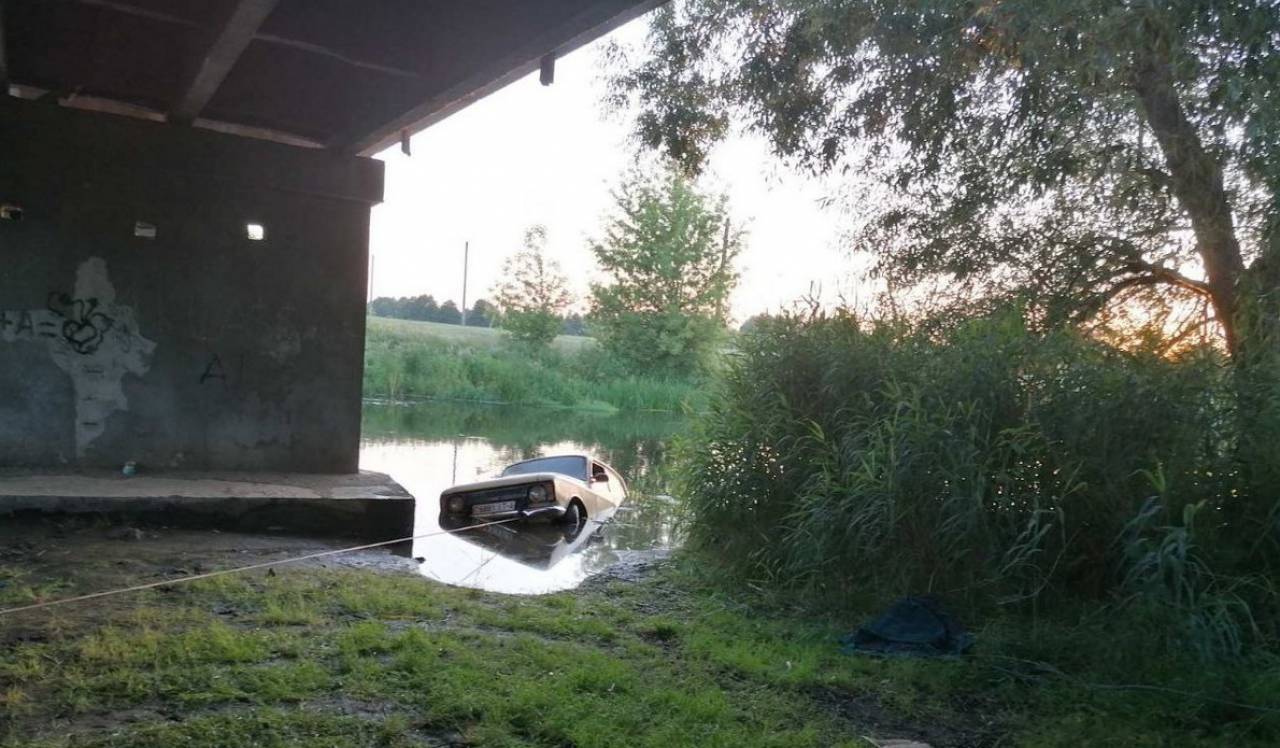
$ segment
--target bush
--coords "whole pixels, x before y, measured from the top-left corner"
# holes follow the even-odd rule
[[[501,316],[501,327],[514,342],[532,347],[546,347],[560,334],[563,323],[560,317],[552,312],[534,310],[530,311],[512,310]]]
[[[1015,313],[970,320],[945,331],[862,320],[842,314],[766,320],[739,339],[739,350],[679,459],[693,545],[712,548],[739,570],[774,583],[842,599],[864,592],[881,596],[933,591],[970,606],[1049,606],[1083,600],[1125,601],[1172,610],[1198,642],[1215,651],[1236,650],[1253,626],[1250,611],[1270,602],[1267,528],[1237,521],[1242,516],[1273,515],[1274,493],[1247,485],[1236,466],[1231,372],[1213,351],[1199,351],[1174,360],[1152,355],[1125,353],[1069,333],[1032,334]]]

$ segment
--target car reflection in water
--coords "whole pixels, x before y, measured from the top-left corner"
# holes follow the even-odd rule
[[[439,521],[442,529],[453,531],[457,538],[537,570],[547,570],[601,538],[602,520],[595,519],[571,525],[527,521],[502,524],[485,524],[493,520],[461,517],[442,514]],[[466,530],[475,525],[487,525]]]

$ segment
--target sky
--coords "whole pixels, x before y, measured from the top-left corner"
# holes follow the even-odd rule
[[[642,18],[557,61],[555,84],[544,88],[533,73],[412,137],[410,157],[400,153],[398,145],[377,156],[386,163],[386,201],[374,209],[371,234],[372,296],[433,295],[438,301],[461,300],[464,244],[470,242],[467,304],[488,296],[500,277],[503,260],[520,249],[526,228],[539,223],[548,228],[548,253],[563,266],[578,311],[585,311],[590,282],[604,281],[589,250],[590,238],[601,235],[612,203],[610,192],[637,157],[628,118],[605,111],[602,47],[611,39],[634,46],[643,40],[646,20]],[[836,194],[836,185],[792,172],[772,156],[761,138],[740,133],[725,141],[713,154],[702,185],[727,194],[734,223],[747,228],[746,246],[737,264],[742,277],[730,307],[737,323],[756,313],[787,307],[816,287],[828,302],[854,289],[853,262],[842,241],[842,218],[839,209],[818,205],[824,196]]]

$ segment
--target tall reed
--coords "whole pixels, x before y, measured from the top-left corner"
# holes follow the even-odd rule
[[[689,504],[691,540],[757,579],[834,598],[934,591],[966,605],[1036,609],[1094,599],[1118,605],[1153,605],[1174,612],[1209,650],[1238,651],[1243,639],[1258,633],[1256,613],[1275,599],[1267,584],[1275,554],[1242,552],[1241,544],[1268,547],[1275,529],[1238,518],[1274,515],[1275,487],[1252,484],[1240,465],[1238,424],[1231,371],[1214,351],[1195,351],[1177,359],[1120,351],[1068,332],[1032,333],[1017,312],[1004,312],[940,328],[858,319],[846,313],[777,319],[744,336],[706,412],[680,450],[683,495]]]

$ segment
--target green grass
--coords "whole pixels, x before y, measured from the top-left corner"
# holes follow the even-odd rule
[[[510,343],[500,330],[370,317],[368,323],[364,384],[365,396],[395,400],[427,398],[568,407],[609,412],[647,410],[680,411],[701,402],[698,383],[635,375],[611,364],[606,354],[588,337],[560,336],[548,349],[535,351]]]
[[[1016,626],[999,619],[977,628],[980,650],[972,658],[938,661],[862,658],[841,654],[835,641],[854,624],[805,609],[789,598],[762,596],[707,582],[705,563],[690,558],[639,583],[616,582],[543,597],[511,597],[444,587],[416,577],[358,570],[290,569],[271,577],[251,573],[141,594],[119,605],[31,614],[0,634],[0,746],[417,746],[457,740],[484,746],[866,746],[866,738],[920,737],[937,746],[983,744],[1046,746],[1109,745],[1273,745],[1280,734],[1277,716],[1221,703],[1236,700],[1280,709],[1280,663],[1263,659],[1237,663],[1232,673],[1190,671],[1183,661],[1148,662],[1143,674],[1198,697],[1107,684],[1109,647],[1093,629]]]
[[[405,320],[370,316],[366,319],[370,333],[389,333],[408,340],[455,343],[477,348],[499,349],[506,345],[505,337],[501,329],[488,327],[469,327],[433,322]],[[582,336],[560,335],[552,342],[552,347],[562,353],[572,353],[596,344],[593,338]]]

